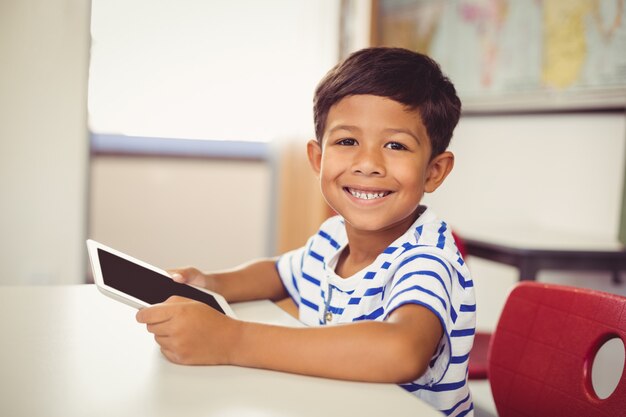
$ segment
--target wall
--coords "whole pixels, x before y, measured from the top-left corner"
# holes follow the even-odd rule
[[[476,232],[485,227],[495,228],[512,225],[557,231],[616,239],[621,205],[621,190],[624,170],[625,138],[626,127],[624,113],[591,113],[499,116],[485,117],[463,116],[450,147],[458,156],[454,171],[439,194],[449,203],[452,196],[463,195],[469,204],[448,204],[445,215],[452,221],[463,223],[463,228],[470,232]]]
[[[193,265],[201,269],[212,270],[228,268],[261,256],[268,255],[268,245],[270,209],[271,170],[269,164],[263,161],[243,161],[178,158],[97,156],[92,159],[89,234],[91,238],[126,252],[138,258],[163,268],[169,268]]]
[[[2,0],[0,4],[0,143],[0,262],[2,269],[0,284],[36,283],[74,283],[83,281],[85,264],[85,234],[88,141],[87,120],[87,82],[89,51],[89,16],[90,2],[86,0]]]
[[[89,90],[90,126],[93,132],[153,137],[197,139],[265,141],[281,138],[307,138],[313,134],[311,104],[315,85],[328,68],[336,62],[338,51],[339,2],[335,0],[237,0],[167,0],[155,2],[151,0],[93,0],[93,43]]]
[[[456,156],[455,168],[442,187],[425,200],[461,234],[513,233],[536,242],[560,241],[562,245],[583,240],[593,247],[599,242],[617,242],[626,146],[626,116],[620,112],[492,116],[463,116],[455,133],[451,147]],[[486,329],[492,328],[496,323],[507,293],[518,277],[514,268],[470,257],[468,261],[475,279],[479,306],[478,327]],[[551,271],[539,273],[539,280],[587,287],[626,295],[626,284],[613,284],[608,273]]]

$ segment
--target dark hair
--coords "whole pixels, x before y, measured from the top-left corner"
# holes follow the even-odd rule
[[[317,86],[314,99],[314,121],[317,140],[321,143],[329,111],[332,106],[347,96],[365,94],[390,98],[404,105],[411,110],[418,109],[430,138],[432,149],[431,158],[445,151],[448,146],[460,116],[461,103],[451,82],[441,71],[439,65],[432,59],[419,53],[400,48],[376,47],[359,50],[330,70]]]

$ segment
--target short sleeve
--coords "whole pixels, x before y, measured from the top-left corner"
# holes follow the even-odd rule
[[[437,383],[443,378],[450,363],[451,354],[451,335],[454,310],[451,304],[450,292],[453,272],[449,263],[443,258],[431,253],[417,253],[409,256],[401,263],[394,276],[386,303],[385,311],[387,315],[402,305],[411,304],[421,305],[429,310],[438,317],[443,329],[443,335],[426,371],[417,382],[426,385],[431,385]]]
[[[299,281],[302,275],[302,267],[305,251],[305,247],[304,247],[288,252],[279,257],[276,263],[277,271],[283,284],[290,296],[299,307],[300,303]]]

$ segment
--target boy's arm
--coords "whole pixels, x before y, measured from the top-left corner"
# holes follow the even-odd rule
[[[283,285],[276,269],[276,259],[261,259],[243,265],[234,269],[209,273],[204,273],[195,268],[191,267],[169,270],[175,281],[199,286],[221,294],[228,302],[236,302],[262,299],[279,300],[288,296],[287,292]]]
[[[340,325],[311,328],[291,328],[238,321],[217,313],[202,303],[175,297],[167,302],[141,311],[137,315],[137,321],[148,324],[148,330],[153,333],[165,356],[171,361],[186,364],[227,364],[276,370],[308,375],[351,380],[400,383],[414,380],[424,373],[442,336],[442,326],[436,316],[426,308],[411,304],[400,307],[393,312],[385,322],[367,321]]]
[[[244,323],[238,343],[234,344],[231,358],[232,364],[278,370],[302,374],[350,380],[399,383],[413,381],[425,372],[442,335],[442,327],[437,317],[426,308],[416,305],[406,305],[395,310],[385,322],[368,321],[339,325],[310,328],[290,329],[251,323]]]

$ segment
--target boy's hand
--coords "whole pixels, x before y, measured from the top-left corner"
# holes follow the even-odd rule
[[[163,303],[142,309],[137,313],[136,318],[139,323],[146,323],[148,331],[154,334],[156,342],[161,346],[161,351],[167,359],[174,363],[190,365],[213,365],[229,363],[229,353],[236,342],[239,326],[239,322],[220,313],[203,303],[177,296],[173,296]]]
[[[206,275],[196,268],[190,267],[181,268],[168,270],[173,280],[177,282],[182,283],[189,284],[205,288],[207,288],[207,284]]]

